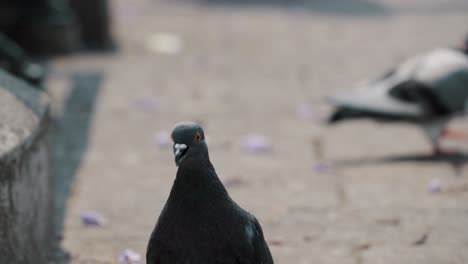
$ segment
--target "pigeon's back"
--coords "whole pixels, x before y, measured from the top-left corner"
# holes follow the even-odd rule
[[[455,113],[464,110],[466,102],[468,98],[468,56],[459,51],[450,49],[438,49],[427,54],[408,61],[402,65],[397,73],[401,79],[413,80],[421,83],[431,90],[438,99],[450,112]]]

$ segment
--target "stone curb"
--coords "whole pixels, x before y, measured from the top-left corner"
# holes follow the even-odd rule
[[[54,234],[53,211],[53,179],[51,159],[51,120],[49,108],[49,97],[43,92],[15,78],[0,70],[0,228],[0,263],[32,263],[43,264],[48,263],[56,239]]]

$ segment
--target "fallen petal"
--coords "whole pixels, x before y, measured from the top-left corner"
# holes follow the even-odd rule
[[[154,98],[150,97],[143,97],[136,100],[136,106],[141,110],[145,112],[154,112],[157,106],[157,102]]]
[[[314,167],[314,170],[319,173],[324,173],[328,172],[329,168],[330,168],[328,164],[325,162],[317,162]]]
[[[313,121],[319,120],[321,117],[320,113],[317,111],[311,106],[307,104],[301,104],[297,107],[296,111],[298,116],[304,120]]]
[[[241,142],[241,146],[244,151],[246,151],[250,153],[263,153],[270,152],[272,149],[272,145],[270,140],[266,137],[262,135],[256,134],[250,134],[243,137],[242,136]]]
[[[166,148],[170,146],[172,141],[171,142],[171,137],[170,132],[166,131],[161,131],[157,133],[155,137],[155,141],[158,146],[162,148]]]
[[[137,253],[134,251],[130,249],[126,249],[122,251],[119,256],[119,263],[124,264],[140,264],[141,262],[141,256]]]
[[[104,217],[98,213],[93,211],[88,211],[90,212],[85,212],[80,215],[81,219],[83,225],[88,226],[101,226],[105,225],[106,221]]]
[[[437,193],[442,191],[442,185],[441,181],[437,178],[433,178],[430,182],[429,184],[429,188],[428,188],[431,193]]]

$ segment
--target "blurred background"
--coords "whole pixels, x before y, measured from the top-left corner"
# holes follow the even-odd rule
[[[435,263],[468,263],[468,172],[463,166],[467,159],[462,155],[455,159],[417,158],[432,151],[420,129],[406,124],[387,125],[364,120],[329,127],[323,122],[333,110],[324,99],[338,92],[352,90],[356,83],[379,76],[406,58],[441,47],[455,47],[463,41],[468,31],[468,2],[464,0],[108,0],[3,1],[0,5],[0,60],[2,68],[44,90],[52,97],[52,111],[54,123],[53,152],[55,171],[56,236],[63,250],[59,255],[58,263],[118,263],[121,252],[128,248],[144,257],[147,240],[168,195],[176,173],[169,134],[175,123],[186,120],[198,121],[205,127],[212,162],[233,199],[259,219],[276,263]],[[468,140],[443,142],[462,151],[468,151]],[[457,118],[450,126],[468,131],[467,119]]]

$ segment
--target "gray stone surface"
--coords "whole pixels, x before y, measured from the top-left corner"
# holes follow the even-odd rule
[[[48,262],[53,244],[56,240],[53,230],[53,208],[52,203],[53,179],[51,171],[50,140],[50,121],[48,107],[49,103],[46,95],[1,71],[0,73],[0,263],[10,263],[27,264],[31,263],[44,264]]]
[[[295,114],[298,104],[307,103],[323,116],[329,113],[323,97],[342,90],[351,90],[358,81],[382,74],[391,66],[409,56],[438,47],[454,45],[463,39],[468,29],[467,0],[340,0],[307,0],[325,5],[321,8],[291,8],[267,4],[251,5],[197,4],[203,1],[189,0],[115,0],[115,15],[120,51],[114,56],[81,56],[53,62],[56,73],[96,70],[104,72],[106,77],[99,92],[87,133],[87,148],[80,164],[68,203],[65,226],[64,247],[71,252],[72,263],[116,263],[118,254],[127,247],[144,255],[148,237],[169,193],[176,171],[170,147],[161,149],[154,141],[158,132],[171,129],[176,122],[183,120],[201,120],[205,126],[211,156],[218,173],[232,196],[239,204],[256,215],[262,225],[277,264],[468,264],[468,187],[468,171],[466,167],[457,177],[449,164],[442,162],[377,162],[382,158],[430,153],[430,146],[418,128],[403,124],[386,125],[365,121],[346,123],[333,127],[325,126],[317,120],[307,121]],[[251,132],[264,134],[273,141],[273,153],[254,155],[243,152],[239,145],[240,137]],[[182,48],[178,54],[154,53],[154,34],[167,31],[181,38]],[[97,211],[109,220],[104,228],[89,228],[80,223],[80,213],[91,210]],[[64,79],[54,78],[49,86],[67,111],[67,94],[75,93]],[[312,148],[312,141],[323,141],[325,158],[333,165],[347,163],[324,172],[315,169],[318,159]],[[434,177],[442,183],[441,193],[430,193],[427,186]],[[468,141],[443,141],[467,151]],[[468,130],[465,119],[450,124],[457,128]],[[371,11],[348,13],[343,11],[367,6]],[[412,245],[425,234],[429,237],[423,245]],[[154,109],[140,106],[143,101],[154,101]]]

